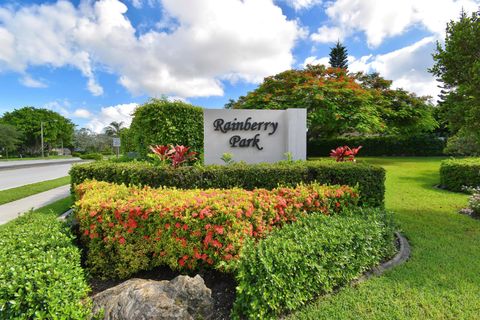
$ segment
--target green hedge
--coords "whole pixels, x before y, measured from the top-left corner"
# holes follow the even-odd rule
[[[90,311],[87,295],[89,290],[80,263],[80,250],[74,245],[72,236],[68,229],[54,216],[41,215],[34,213],[27,213],[14,221],[0,228],[0,319],[87,319]]]
[[[442,161],[440,169],[440,183],[442,187],[452,191],[462,191],[462,187],[476,187],[480,186],[480,158],[468,158],[464,159],[450,159]]]
[[[275,319],[280,314],[297,309],[319,294],[330,293],[336,288],[347,284],[358,277],[368,269],[378,264],[385,258],[392,256],[394,252],[393,229],[390,218],[380,209],[358,209],[349,216],[326,216],[319,214],[314,214],[273,232],[270,236],[260,241],[255,245],[251,242],[247,244],[242,252],[236,277],[238,285],[233,314],[233,319]]]
[[[361,205],[378,206],[383,206],[385,187],[385,169],[363,162],[352,163],[348,162],[338,163],[329,159],[315,161],[282,162],[275,164],[259,164],[255,165],[237,164],[225,166],[216,165],[183,167],[175,169],[157,167],[151,164],[143,162],[120,163],[100,162],[74,165],[70,171],[72,186],[87,180],[94,180],[137,185],[147,185],[153,187],[167,186],[186,189],[199,188],[227,188],[238,187],[250,190],[257,188],[273,189],[279,185],[292,186],[302,182],[307,183],[315,181],[322,184],[333,184],[354,186],[358,185],[361,197],[360,201]]]
[[[144,158],[150,152],[149,145],[158,145],[175,144],[189,146],[195,151],[201,153],[203,149],[203,109],[180,101],[169,101],[165,99],[152,99],[136,109],[133,115],[133,119],[128,133],[137,152]]]
[[[359,153],[359,156],[434,156],[443,155],[443,150],[445,147],[445,141],[435,136],[429,135],[423,135],[408,138],[395,136],[361,137],[356,137],[316,140],[308,142],[307,147],[308,156],[313,157],[324,157],[329,155],[331,150],[341,146],[348,145],[349,147],[362,145],[363,147]]]
[[[79,157],[84,160],[96,160],[98,161],[103,159],[103,157],[102,153],[87,153],[85,154],[80,154]]]

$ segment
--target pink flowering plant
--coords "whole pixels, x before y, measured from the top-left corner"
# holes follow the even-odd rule
[[[348,146],[340,146],[333,150],[331,150],[330,157],[335,158],[337,162],[340,162],[349,161],[356,162],[355,157],[358,153],[362,146],[359,146],[355,148],[351,148]]]
[[[196,160],[197,153],[193,151],[190,151],[190,147],[179,145],[174,146],[169,144],[170,145],[156,145],[150,146],[150,149],[153,153],[152,157],[159,160],[161,165],[170,165],[174,168],[190,163]]]

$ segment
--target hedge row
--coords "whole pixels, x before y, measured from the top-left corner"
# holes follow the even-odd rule
[[[362,162],[352,163],[338,163],[329,159],[316,161],[305,161],[250,165],[242,164],[236,164],[225,166],[201,166],[183,167],[175,169],[157,167],[151,164],[143,162],[121,163],[102,162],[74,165],[70,172],[72,180],[72,186],[92,179],[130,185],[142,185],[154,187],[166,186],[185,189],[200,188],[228,188],[237,187],[249,190],[256,188],[273,189],[279,185],[292,186],[303,183],[317,182],[323,184],[329,184],[348,185],[353,187],[358,185],[361,197],[360,201],[361,205],[376,206],[383,206],[385,187],[384,188],[385,172],[383,168]]]
[[[476,187],[480,186],[480,158],[468,158],[464,159],[450,159],[442,161],[440,169],[440,183],[442,187],[452,191],[463,191],[463,187]]]
[[[350,137],[331,139],[325,139],[310,141],[307,145],[307,152],[309,157],[324,157],[329,155],[331,150],[343,145],[354,146],[363,146],[359,154],[361,156],[437,156],[442,155],[446,144],[445,140],[432,135],[422,135],[413,137],[386,136],[366,137]]]
[[[257,244],[247,243],[242,253],[236,277],[238,285],[233,314],[233,319],[275,319],[282,313],[297,309],[316,296],[331,292],[335,289],[348,283],[358,277],[369,268],[379,264],[382,260],[394,254],[393,228],[391,221],[381,209],[358,209],[349,216],[336,216],[328,217],[316,214],[305,217],[294,223],[277,230]]]
[[[89,289],[80,262],[80,251],[73,242],[71,233],[56,217],[27,213],[0,229],[0,319],[88,319],[90,310],[87,295]]]
[[[295,188],[257,189],[250,191],[236,188],[231,189],[184,190],[163,188],[159,189],[131,187],[104,182],[90,181],[77,186],[76,216],[79,222],[82,241],[88,250],[86,263],[91,272],[109,278],[124,278],[141,270],[147,270],[159,265],[167,265],[171,268],[180,270],[197,269],[202,266],[212,267],[224,271],[232,271],[235,267],[235,263],[246,239],[251,238],[262,238],[272,230],[311,212],[321,212],[327,215],[340,212],[347,208],[357,206],[358,194],[353,188],[345,186],[300,185]]]

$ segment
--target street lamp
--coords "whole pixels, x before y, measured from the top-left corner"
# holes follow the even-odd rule
[[[42,121],[41,122],[41,150],[42,158],[44,158],[44,123],[46,122]],[[58,122],[59,121],[55,119],[51,120],[54,122]],[[62,154],[63,152],[63,139],[62,141]]]

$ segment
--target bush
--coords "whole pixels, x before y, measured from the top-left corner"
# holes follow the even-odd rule
[[[363,146],[361,153],[362,156],[434,156],[443,155],[443,150],[445,146],[445,140],[432,135],[422,135],[413,137],[391,136],[354,137],[348,137],[332,139],[320,139],[307,142],[307,154],[311,157],[325,157],[329,155],[332,149],[345,145]]]
[[[463,190],[464,187],[476,187],[480,186],[480,158],[467,158],[465,159],[450,159],[442,161],[440,168],[440,182],[441,186],[449,190],[458,192]]]
[[[313,214],[283,228],[275,231],[255,245],[251,242],[247,243],[241,255],[236,276],[238,285],[233,314],[233,319],[273,319],[281,313],[297,309],[317,295],[331,292],[357,278],[368,269],[380,263],[384,258],[392,256],[394,251],[393,228],[384,212],[378,209],[356,210],[349,216],[335,216],[329,217],[319,214]]]
[[[350,163],[337,163],[332,160],[287,162],[272,164],[263,164],[249,165],[237,163],[226,166],[214,165],[203,166],[183,167],[175,169],[167,168],[161,168],[145,162],[127,163],[120,163],[102,162],[74,165],[70,172],[73,186],[87,180],[93,179],[103,181],[155,187],[165,186],[185,189],[200,188],[229,188],[236,187],[251,190],[257,188],[273,189],[279,185],[294,186],[300,183],[308,183],[316,181],[322,184],[333,184],[354,186],[358,185],[361,197],[360,201],[361,205],[378,206],[383,206],[385,173],[384,169],[364,162]]]
[[[165,145],[169,144],[190,146],[195,152],[202,152],[203,148],[203,109],[180,101],[169,101],[165,99],[152,99],[139,107],[134,112],[129,134],[132,138],[137,151],[143,158],[148,154],[150,145]]]
[[[87,160],[95,160],[100,161],[98,160],[103,160],[103,155],[100,153],[88,153],[86,154],[81,154],[78,156],[82,159]]]
[[[309,212],[318,211],[327,215],[335,213],[357,204],[358,193],[350,187],[329,187],[316,184],[298,186],[294,188],[279,188],[271,190],[259,189],[248,191],[239,188],[225,190],[217,189],[198,190],[158,189],[130,187],[103,182],[91,181],[77,186],[76,216],[79,222],[82,239],[88,250],[86,262],[91,271],[104,277],[123,278],[141,270],[146,270],[161,265],[167,265],[173,269],[197,269],[202,266],[211,267],[225,271],[232,270],[246,238],[262,238],[273,228],[281,226]]]
[[[451,155],[462,156],[476,156],[480,155],[480,138],[478,132],[467,132],[466,130],[462,130],[454,135],[448,138],[447,144],[444,150],[445,154]]]
[[[89,290],[80,263],[80,250],[74,245],[71,233],[56,217],[27,213],[0,229],[0,319],[87,319],[90,310],[87,295]]]

